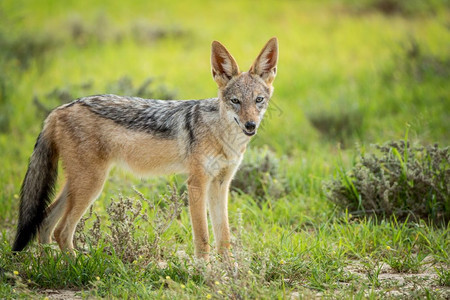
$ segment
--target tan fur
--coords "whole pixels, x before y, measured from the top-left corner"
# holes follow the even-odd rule
[[[53,138],[59,151],[67,182],[66,187],[68,196],[57,198],[64,202],[65,211],[59,224],[55,231],[55,238],[62,249],[73,249],[72,242],[74,231],[79,220],[89,206],[101,191],[109,169],[114,162],[125,166],[135,173],[156,175],[185,172],[186,167],[179,163],[181,154],[175,141],[157,139],[144,133],[134,132],[117,125],[112,121],[99,118],[85,108],[78,106],[73,106],[65,109],[56,110],[54,115],[50,116],[48,123],[53,125]],[[68,114],[72,120],[73,116],[77,116],[77,128],[77,132],[66,130],[72,127],[68,123]],[[57,202],[48,208],[50,216]],[[47,241],[51,239],[47,236],[42,236],[41,241]],[[44,227],[47,234],[52,232],[52,228]],[[54,220],[50,225],[55,225]]]
[[[166,138],[143,131],[129,129],[109,119],[101,117],[85,106],[75,103],[59,107],[50,114],[45,123],[43,131],[45,137],[59,155],[66,178],[66,182],[56,201],[47,208],[47,217],[39,229],[39,241],[45,243],[50,242],[53,234],[61,249],[72,251],[73,247],[73,237],[76,226],[82,216],[95,199],[101,192],[109,170],[114,163],[124,166],[138,174],[160,175],[176,173],[188,173],[189,208],[193,231],[196,257],[207,258],[210,250],[207,220],[207,207],[209,211],[219,253],[227,255],[230,244],[230,236],[227,207],[230,183],[241,161],[250,137],[243,133],[246,123],[251,121],[259,125],[267,105],[257,106],[254,99],[263,94],[267,96],[267,103],[273,91],[272,83],[276,73],[276,62],[278,50],[276,39],[270,39],[249,72],[240,73],[236,62],[229,52],[218,42],[213,42],[211,59],[213,76],[219,87],[218,112],[205,113],[203,122],[198,125],[195,145],[191,145],[185,134],[179,133],[176,138]],[[241,100],[238,112],[229,101],[231,96]],[[184,116],[179,121],[181,125],[186,121]]]

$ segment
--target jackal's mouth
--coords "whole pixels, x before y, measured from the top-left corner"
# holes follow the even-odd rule
[[[241,128],[245,135],[250,136],[252,136],[256,134],[256,130],[251,132],[247,131],[244,128],[243,130],[239,122],[235,117],[234,119],[240,128]]]

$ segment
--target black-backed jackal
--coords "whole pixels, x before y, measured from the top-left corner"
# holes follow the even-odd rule
[[[230,237],[227,208],[229,185],[242,159],[251,136],[255,135],[268,105],[273,91],[272,84],[277,72],[278,47],[277,38],[272,38],[266,44],[248,72],[240,72],[237,63],[223,45],[216,41],[212,42],[212,75],[219,87],[218,98],[201,100],[177,101],[150,100],[112,95],[103,95],[81,98],[57,108],[50,113],[37,140],[21,190],[19,221],[13,251],[20,251],[38,234],[40,243],[50,243],[53,235],[62,250],[73,251],[73,235],[79,220],[101,191],[112,163],[124,164],[137,173],[158,175],[176,173],[188,173],[189,210],[192,223],[196,257],[207,258],[210,249],[208,236],[207,213],[208,208],[219,253],[226,254],[230,245]],[[66,183],[56,200],[49,207],[57,174],[59,158],[66,175]]]

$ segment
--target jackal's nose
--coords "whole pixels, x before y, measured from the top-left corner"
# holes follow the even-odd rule
[[[253,132],[254,131],[256,127],[256,123],[252,121],[249,121],[245,123],[245,127],[249,132]]]

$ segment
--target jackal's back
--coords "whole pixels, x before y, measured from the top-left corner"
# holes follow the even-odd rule
[[[198,125],[195,123],[203,122],[205,117],[204,114],[218,112],[218,106],[217,99],[194,100],[161,100],[145,99],[134,97],[128,97],[113,95],[99,95],[79,99],[76,102],[88,108],[90,111],[103,118],[111,120],[117,124],[131,130],[145,132],[160,138],[169,139],[175,138],[180,134],[182,130],[186,130],[189,136],[193,136],[193,132]]]

